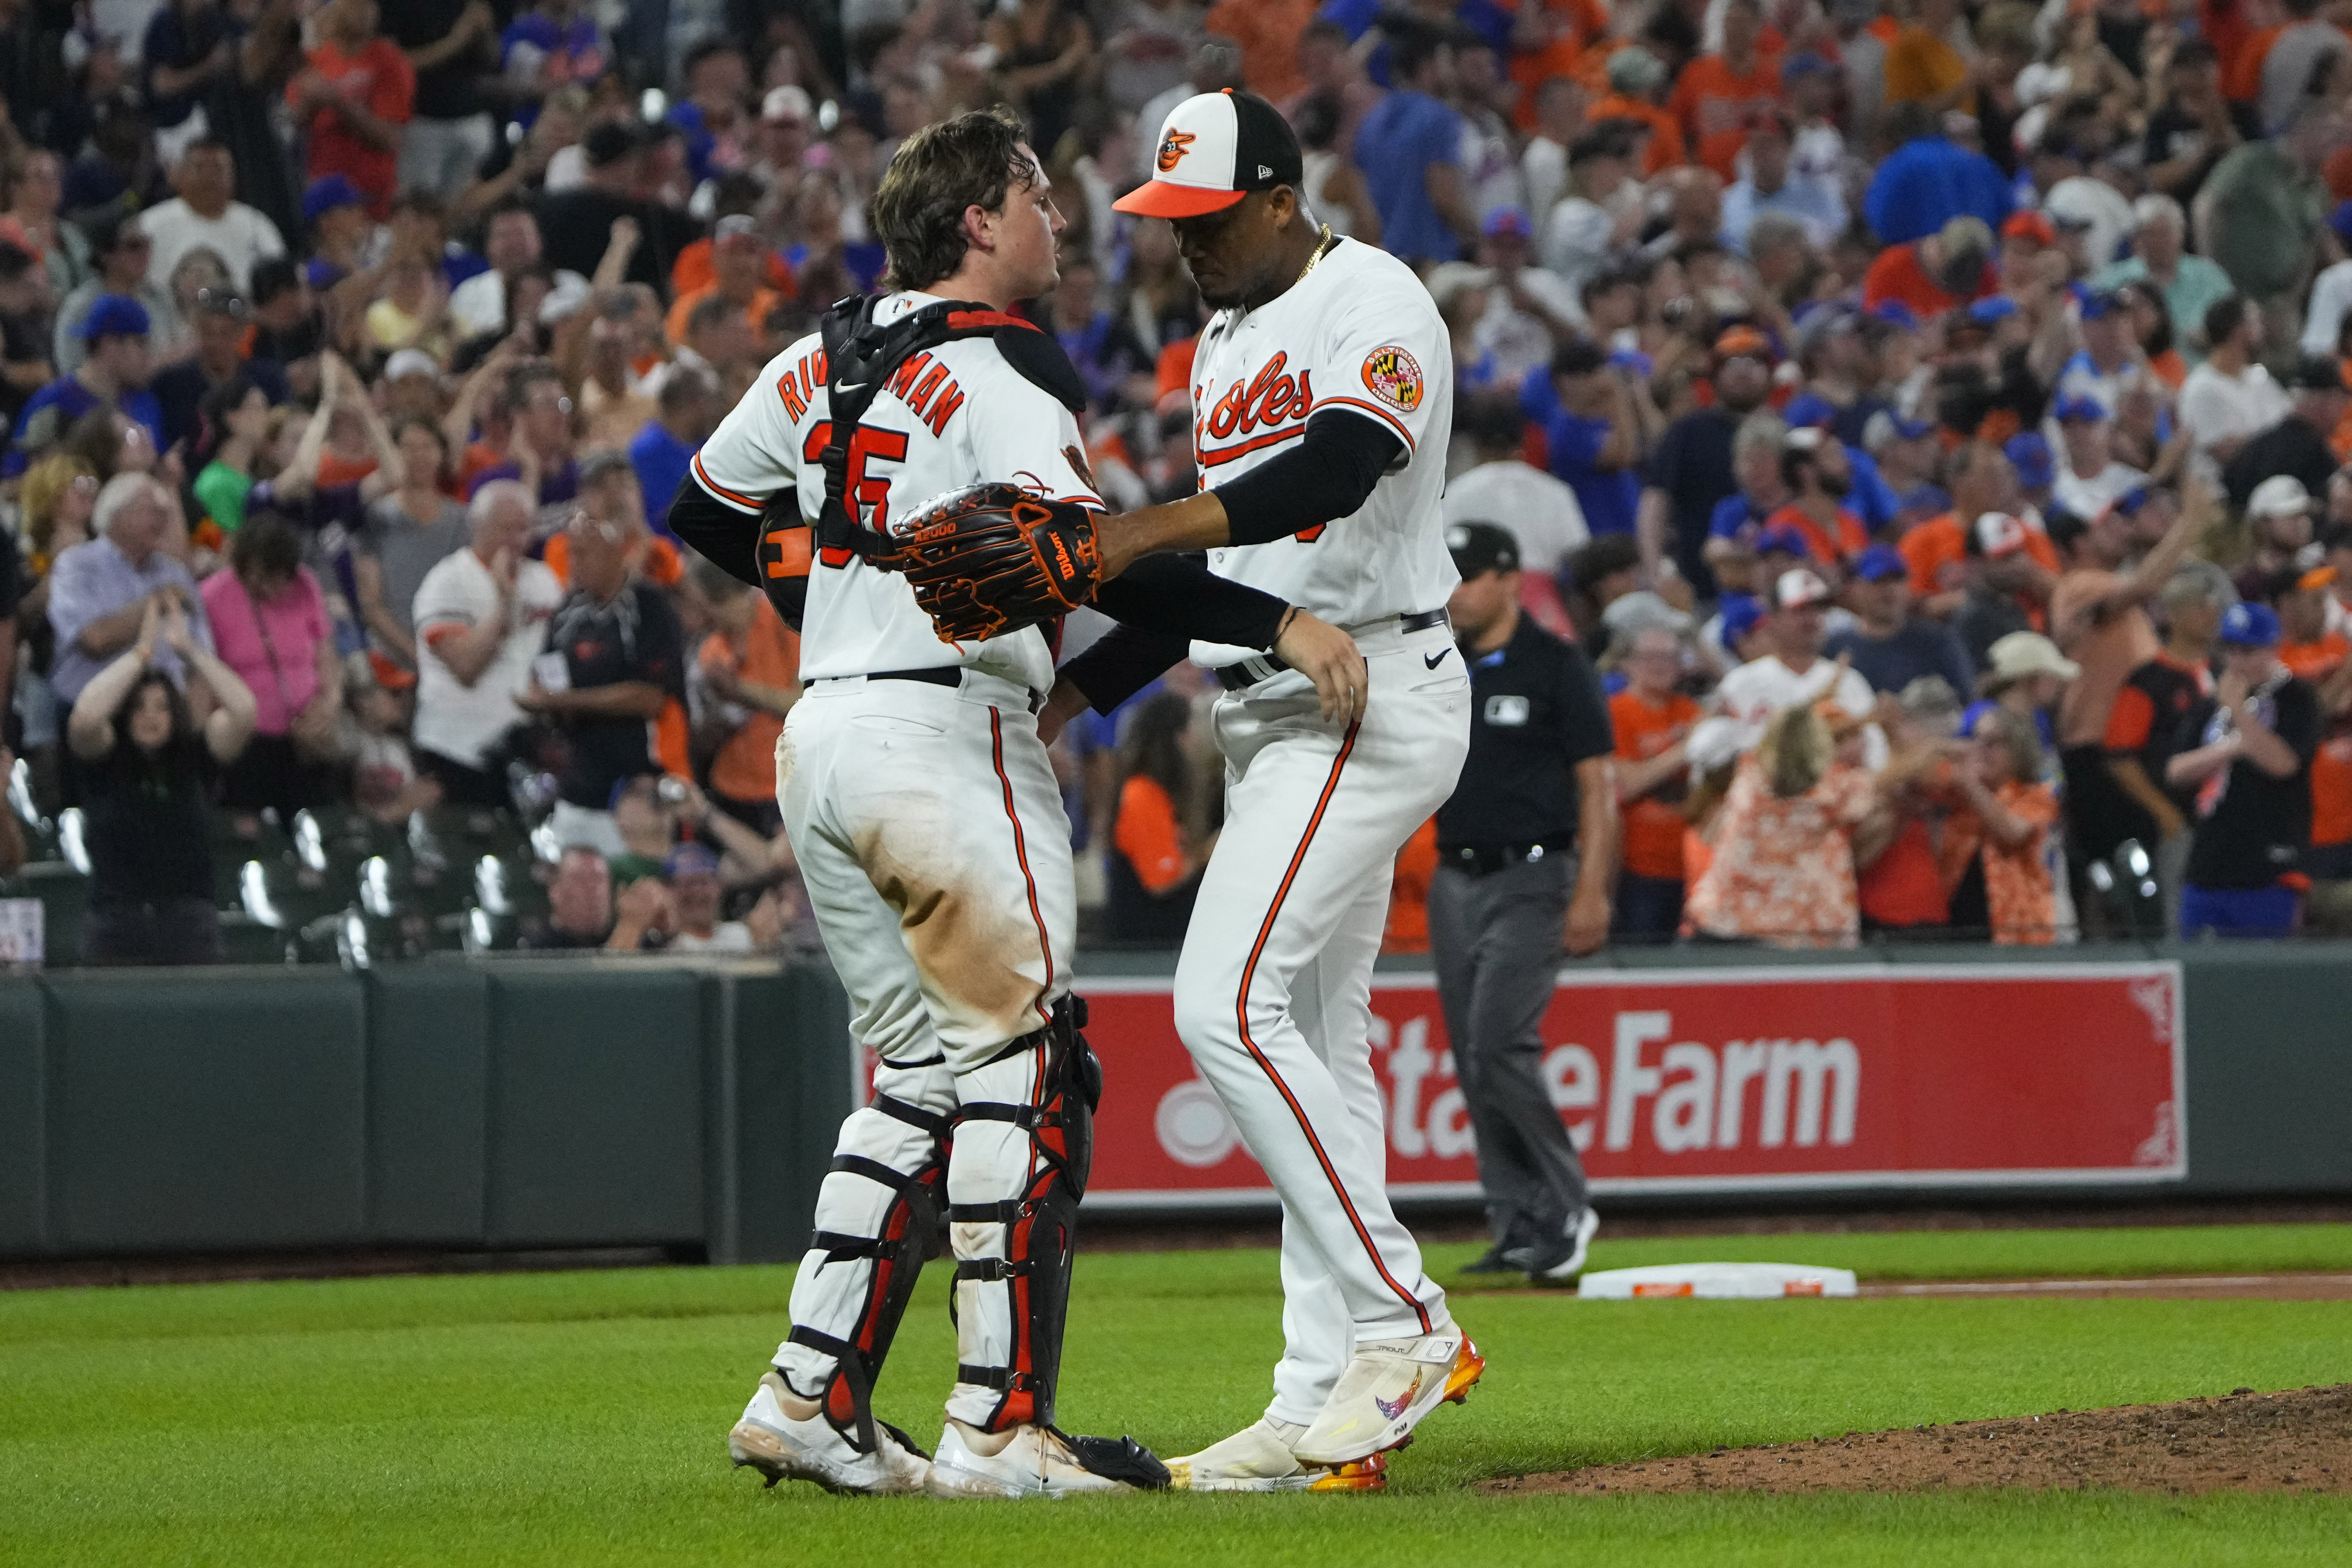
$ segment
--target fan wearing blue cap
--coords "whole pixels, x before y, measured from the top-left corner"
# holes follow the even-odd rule
[[[2149,477],[2141,470],[2116,459],[2113,452],[2111,410],[2088,395],[2062,395],[2054,403],[2051,413],[2059,428],[2064,455],[2055,475],[2051,496],[2056,503],[2081,517],[2091,518],[2126,491],[2147,486]]]
[[[2296,922],[2300,900],[2294,888],[2281,880],[2295,871],[2309,841],[2312,801],[2309,772],[2323,730],[2318,698],[2311,687],[2294,678],[2277,658],[2282,628],[2274,612],[2260,604],[2238,603],[2223,612],[2220,626],[2221,672],[2211,694],[2199,701],[2183,721],[2182,732],[2197,741],[2168,762],[2166,783],[2175,790],[2194,790],[2195,816],[2179,915],[2180,935],[2260,938],[2290,935]]]
[[[1956,634],[1944,624],[1914,615],[1908,564],[1898,550],[1888,544],[1872,544],[1853,560],[1849,601],[1859,621],[1854,628],[1832,636],[1822,650],[1831,658],[1845,656],[1875,692],[1897,694],[1920,676],[1935,675],[1950,683],[1956,691],[1967,690],[1973,680],[1966,654]]]
[[[163,446],[161,405],[147,386],[151,363],[148,338],[152,321],[144,306],[127,295],[103,294],[93,301],[80,327],[87,352],[81,364],[71,374],[47,384],[33,395],[17,419],[10,448],[0,464],[0,477],[14,479],[22,474],[32,458],[56,443],[81,416],[100,406],[112,406],[146,427],[158,450]]]
[[[2082,346],[2061,368],[2055,389],[2060,399],[2089,398],[2113,416],[2136,391],[2154,394],[2160,406],[2169,406],[2171,395],[2140,356],[2133,333],[2130,309],[2122,295],[2109,291],[2091,291],[2077,304]]]

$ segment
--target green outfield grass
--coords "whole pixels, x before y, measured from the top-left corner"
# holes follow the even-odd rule
[[[2352,1552],[2352,1500],[1956,1493],[1933,1497],[1488,1499],[1465,1489],[1481,1477],[1893,1426],[2352,1380],[2352,1305],[2308,1302],[2019,1300],[1589,1303],[1528,1291],[1465,1299],[1459,1314],[1491,1357],[1488,1382],[1466,1407],[1433,1415],[1382,1497],[1098,1499],[1021,1509],[830,1499],[802,1487],[770,1491],[724,1464],[723,1435],[781,1331],[788,1269],[748,1268],[153,1288],[0,1294],[0,1563],[288,1564],[1024,1564],[1643,1563],[2338,1563]],[[1272,1256],[1242,1251],[1088,1256],[1080,1268],[1062,1418],[1074,1430],[1130,1431],[1167,1453],[1203,1445],[1255,1415],[1279,1339]],[[1597,1246],[1596,1268],[1704,1257],[1848,1265],[1876,1278],[2352,1268],[2352,1226],[1679,1239]],[[883,1385],[883,1411],[929,1441],[952,1363],[940,1268],[927,1278]],[[1456,1268],[1475,1248],[1445,1247],[1432,1263]]]

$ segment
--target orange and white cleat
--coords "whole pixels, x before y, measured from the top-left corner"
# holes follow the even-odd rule
[[[1307,1426],[1265,1418],[1198,1453],[1168,1459],[1171,1489],[1201,1491],[1255,1492],[1377,1490],[1386,1487],[1386,1455],[1378,1454],[1339,1466],[1304,1465],[1293,1452],[1290,1444],[1305,1436]]]
[[[1465,1333],[1453,1328],[1416,1338],[1360,1343],[1321,1414],[1293,1451],[1302,1464],[1338,1467],[1403,1447],[1422,1420],[1441,1403],[1462,1403],[1484,1373],[1486,1363]]]

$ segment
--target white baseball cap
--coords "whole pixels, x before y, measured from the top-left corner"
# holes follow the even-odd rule
[[[814,108],[808,93],[798,85],[783,84],[769,90],[762,100],[761,120],[768,122],[807,121],[813,117]]]
[[[439,366],[432,356],[417,349],[409,348],[398,351],[390,356],[384,366],[383,377],[386,382],[398,380],[412,374],[421,374],[436,377],[439,375]]]
[[[1976,524],[1977,540],[1982,553],[1989,558],[2002,558],[2026,549],[2029,542],[2027,525],[2019,518],[2002,512],[1987,512],[1979,515]]]
[[[1295,132],[1270,102],[1252,93],[1230,89],[1194,96],[1175,106],[1162,124],[1154,162],[1155,177],[1113,204],[1118,211],[1166,218],[1199,216],[1237,205],[1248,193],[1303,183],[1303,157]]]
[[[2262,480],[2253,489],[2247,503],[2247,513],[2252,516],[2284,516],[2311,510],[2315,503],[2303,482],[2293,475],[2278,474]]]
[[[1831,589],[1822,578],[1806,568],[1799,567],[1783,572],[1775,583],[1775,600],[1780,608],[1786,610],[1829,602],[1832,596]]]

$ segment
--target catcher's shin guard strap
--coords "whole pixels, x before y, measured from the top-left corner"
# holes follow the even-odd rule
[[[812,1250],[823,1252],[815,1266],[820,1271],[842,1266],[865,1268],[853,1329],[845,1339],[800,1323],[791,1329],[790,1342],[829,1355],[835,1360],[835,1372],[817,1394],[828,1422],[861,1452],[873,1452],[878,1441],[871,1395],[924,1262],[939,1252],[940,1205],[945,1173],[944,1139],[947,1119],[881,1095],[869,1109],[931,1133],[929,1158],[920,1169],[908,1173],[866,1155],[841,1154],[833,1159],[827,1187],[845,1177],[877,1184],[892,1192],[873,1236],[827,1226],[825,1221],[869,1212],[858,1200],[820,1191],[820,1224],[812,1239]]]
[[[1066,1004],[1032,1040],[1045,1055],[1043,1068],[1025,1074],[1036,1086],[1036,1099],[1028,1104],[981,1100],[961,1107],[960,1119],[1008,1123],[1026,1136],[1028,1177],[1016,1194],[989,1201],[963,1194],[948,1210],[958,1245],[957,1295],[968,1319],[988,1292],[1003,1290],[1009,1336],[1007,1364],[992,1365],[968,1359],[960,1368],[960,1382],[1001,1394],[986,1424],[990,1431],[1052,1420],[1066,1321],[1077,1209],[1091,1168],[1092,1111],[1100,1095],[1100,1071],[1076,1024],[1080,1009]],[[971,1256],[966,1247],[985,1245],[973,1232],[1001,1234],[1003,1241],[996,1256]]]

